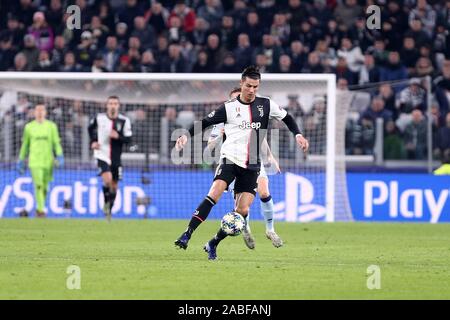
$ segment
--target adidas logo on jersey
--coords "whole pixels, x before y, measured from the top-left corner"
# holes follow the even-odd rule
[[[238,127],[241,129],[256,129],[256,130],[260,128],[261,126],[261,122],[251,122],[251,123],[247,121],[242,121],[242,124]]]

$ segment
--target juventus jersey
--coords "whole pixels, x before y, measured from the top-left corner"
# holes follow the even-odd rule
[[[241,167],[253,170],[259,170],[261,165],[260,156],[261,144],[266,135],[269,122],[270,119],[282,120],[287,114],[287,112],[270,99],[265,97],[256,97],[254,101],[250,103],[241,102],[240,95],[236,98],[226,102],[216,110],[210,113],[202,122],[202,129],[214,124],[224,123],[224,133],[226,137],[221,148],[221,157],[230,161]],[[190,132],[193,137],[193,127]],[[220,127],[216,128],[220,131]]]
[[[110,165],[120,165],[121,163],[122,144],[130,143],[132,134],[130,119],[120,113],[117,118],[113,119],[109,118],[106,113],[99,113],[91,120],[88,128],[90,139],[90,143],[95,142],[99,142],[100,148],[94,151],[94,157],[105,162]],[[109,137],[112,129],[118,132],[120,138],[116,139],[112,139]]]

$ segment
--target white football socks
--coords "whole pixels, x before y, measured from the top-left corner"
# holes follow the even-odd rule
[[[273,222],[274,209],[274,205],[273,200],[271,196],[267,197],[269,198],[261,199],[261,214],[263,215],[266,225],[266,230],[269,231],[274,231]]]

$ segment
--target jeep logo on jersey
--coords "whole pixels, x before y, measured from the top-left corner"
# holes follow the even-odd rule
[[[258,105],[257,108],[260,114],[259,113],[260,117],[262,117],[264,116],[264,114],[263,106],[262,105]]]
[[[256,129],[256,130],[260,128],[261,126],[261,122],[251,122],[251,123],[247,121],[242,121],[242,124],[238,127],[241,129]]]

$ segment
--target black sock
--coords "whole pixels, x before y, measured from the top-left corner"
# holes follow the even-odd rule
[[[214,200],[208,196],[206,196],[206,198],[201,202],[190,221],[188,227],[186,231],[190,236],[196,228],[207,218],[213,206],[216,204]]]
[[[228,235],[220,228],[215,236],[210,240],[210,244],[213,245],[217,246],[220,242],[221,241],[227,237]]]
[[[113,207],[114,203],[115,200],[117,195],[117,191],[113,189],[110,189],[110,197],[109,199],[111,208]]]
[[[103,186],[102,189],[103,189],[104,199],[105,204],[108,203],[109,203],[111,195],[110,197],[110,188],[106,186]]]

